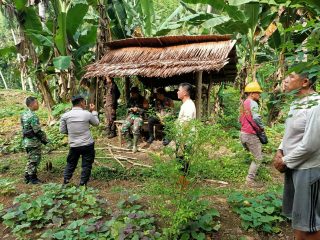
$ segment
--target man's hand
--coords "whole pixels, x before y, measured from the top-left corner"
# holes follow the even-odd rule
[[[286,171],[287,169],[287,167],[283,161],[282,156],[283,158],[283,154],[282,150],[278,150],[273,159],[273,164],[276,169],[280,172],[282,173]]]
[[[89,105],[89,111],[91,112],[95,110],[95,105],[91,103]]]
[[[132,110],[133,112],[137,112],[138,110],[138,108],[137,107],[133,107]]]

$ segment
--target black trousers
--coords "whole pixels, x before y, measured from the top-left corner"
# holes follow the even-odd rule
[[[150,116],[148,119],[148,127],[149,137],[153,137],[154,139],[153,129],[155,125],[156,124],[160,123],[160,122],[159,118],[154,116]]]
[[[77,166],[80,156],[82,156],[82,169],[81,174],[80,185],[86,185],[89,180],[91,174],[92,166],[95,156],[94,143],[89,145],[77,147],[71,147],[67,158],[67,163],[66,167],[64,171],[64,180],[65,182],[70,180]]]

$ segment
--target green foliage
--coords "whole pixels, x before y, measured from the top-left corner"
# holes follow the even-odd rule
[[[59,103],[61,104],[57,104],[53,107],[52,114],[54,117],[59,118],[60,116],[61,115],[72,108],[72,107],[71,103]]]
[[[208,205],[208,202],[200,199],[200,190],[194,185],[184,190],[181,187],[179,181],[181,178],[177,176],[168,175],[166,179],[159,179],[157,178],[150,182],[149,180],[146,191],[154,197],[150,203],[152,208],[166,224],[164,228],[164,233],[165,239],[182,239],[183,235],[185,239],[198,239],[194,236],[203,236],[203,234],[211,233],[217,231],[218,231],[220,224],[218,220],[219,214],[216,210]],[[193,181],[188,184],[192,185]]]
[[[16,189],[14,185],[15,183],[16,182],[11,180],[5,179],[0,179],[0,184],[1,188],[0,191],[0,195],[11,195],[16,193]]]
[[[56,57],[53,59],[53,63],[56,69],[60,70],[64,70],[68,69],[71,63],[71,57],[69,56],[58,56],[60,57]]]
[[[29,195],[22,194],[15,198],[12,208],[4,209],[2,216],[3,224],[10,228],[13,234],[20,238],[24,238],[28,237],[30,233],[36,230],[38,231],[38,239],[108,239],[113,240],[120,239],[155,239],[161,237],[155,224],[155,218],[147,212],[143,210],[143,206],[139,204],[137,195],[130,196],[127,200],[123,200],[118,204],[118,208],[112,212],[112,210],[107,208],[107,204],[106,200],[98,196],[96,190],[89,188],[63,187],[57,184],[48,184],[42,186],[42,194],[38,196],[34,194]]]
[[[194,220],[188,222],[180,231],[181,233],[178,239],[186,240],[191,239],[204,240],[206,239],[206,235],[205,233],[209,232],[218,231],[220,228],[220,224],[218,221],[214,222],[214,219],[220,216],[219,212],[215,209],[208,209],[202,213],[197,216]]]
[[[279,224],[285,220],[281,213],[282,209],[282,202],[278,194],[273,192],[267,193],[257,196],[253,198],[247,198],[240,193],[237,192],[232,194],[228,199],[229,204],[233,207],[233,209],[240,217],[242,221],[242,227],[246,230],[251,228],[269,233],[279,233],[281,230]]]

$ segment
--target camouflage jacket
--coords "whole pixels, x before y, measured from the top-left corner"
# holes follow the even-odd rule
[[[32,111],[29,108],[28,110],[21,114],[21,124],[23,136],[23,141],[24,147],[37,147],[41,146],[41,143],[46,144],[48,141],[47,137],[44,131],[41,130],[41,128],[38,116]]]

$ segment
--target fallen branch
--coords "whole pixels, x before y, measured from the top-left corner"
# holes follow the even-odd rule
[[[111,148],[124,151],[131,152],[132,150],[130,149],[119,147],[109,144],[106,145],[110,147],[111,147]],[[140,152],[147,153],[151,153],[153,152],[143,149],[139,148],[138,151]]]
[[[152,166],[145,164],[136,163],[127,159],[123,159],[123,160],[128,162],[134,166],[139,166],[143,167],[152,168]]]
[[[111,147],[108,148],[110,149],[108,149],[113,158],[124,168],[125,168],[125,167],[117,157],[116,158],[112,151]]]
[[[120,155],[122,156],[118,155],[113,155],[116,157],[121,160],[122,159],[127,160],[125,159],[133,160],[137,160],[137,158],[135,158],[124,156]],[[95,157],[96,159],[100,159],[113,158],[113,156],[109,154],[107,154],[103,157]]]
[[[226,185],[230,184],[227,182],[218,180],[210,179],[204,179],[204,181],[211,183],[216,183]]]

